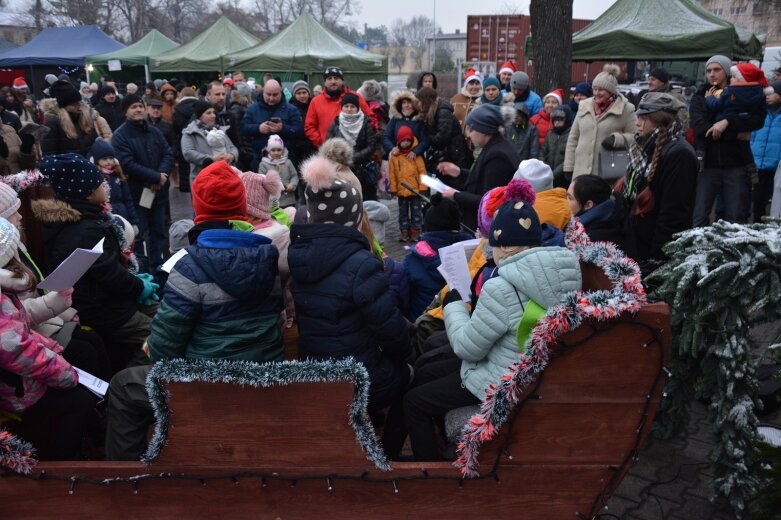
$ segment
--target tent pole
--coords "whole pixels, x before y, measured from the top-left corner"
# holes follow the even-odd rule
[[[148,56],[147,58],[146,56],[144,65],[145,73],[145,79],[146,83],[152,82],[151,81],[149,69],[148,62]]]

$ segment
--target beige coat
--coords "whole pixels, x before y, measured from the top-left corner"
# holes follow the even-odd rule
[[[586,174],[598,174],[599,168],[599,154],[602,149],[601,144],[603,140],[611,134],[616,134],[616,149],[627,149],[634,138],[636,117],[635,108],[625,97],[619,94],[618,98],[601,118],[597,120],[593,104],[593,98],[589,98],[581,102],[570,132],[566,147],[563,171],[568,172],[573,172],[573,177]]]
[[[453,107],[454,116],[459,122],[463,131],[467,115],[480,104],[480,96],[482,95],[482,91],[475,97],[466,96],[462,91],[451,98],[450,102]]]
[[[29,154],[25,154],[21,152],[21,140],[14,129],[10,125],[0,124],[0,139],[3,139],[9,151],[8,158],[0,158],[0,175],[14,174],[22,170],[33,169],[36,167],[38,157],[36,153],[36,147],[33,148],[33,153]]]

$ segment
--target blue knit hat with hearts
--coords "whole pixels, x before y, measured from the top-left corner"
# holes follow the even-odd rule
[[[539,246],[542,241],[542,231],[538,216],[530,203],[520,200],[508,200],[499,207],[491,224],[489,236],[489,244],[494,247]]]
[[[39,170],[47,178],[58,197],[74,199],[85,199],[103,183],[104,179],[96,165],[90,162],[83,156],[77,153],[68,153],[56,155],[47,155],[42,158]]]

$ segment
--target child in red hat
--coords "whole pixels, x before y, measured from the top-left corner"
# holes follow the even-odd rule
[[[410,126],[401,126],[397,133],[397,146],[399,150],[398,154],[389,156],[389,174],[390,194],[398,196],[399,206],[399,240],[403,242],[410,241],[414,242],[418,239],[423,217],[422,214],[421,197],[406,187],[402,183],[406,184],[418,192],[427,190],[426,186],[421,183],[421,175],[426,173],[425,163],[422,156],[413,154],[412,149],[417,145],[417,141]]]

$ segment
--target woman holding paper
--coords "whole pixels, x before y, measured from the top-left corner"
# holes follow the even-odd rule
[[[466,178],[463,190],[448,188],[442,192],[442,196],[458,203],[463,215],[463,224],[471,230],[475,230],[477,225],[477,211],[482,195],[492,188],[508,184],[518,167],[520,158],[512,145],[501,135],[500,129],[505,125],[501,109],[493,105],[482,105],[466,116],[467,136],[476,148],[483,148],[470,171],[451,162],[442,162],[436,167],[440,174],[455,178],[462,176]]]
[[[94,408],[97,398],[85,388],[77,386],[79,380],[75,369],[62,355],[63,347],[54,340],[40,334],[31,328],[35,326],[19,297],[19,293],[34,289],[34,275],[18,260],[17,251],[21,244],[17,228],[4,218],[0,218],[0,278],[0,409],[14,413],[24,412],[26,418],[37,414],[58,416],[53,450],[49,457],[56,460],[79,460],[84,426],[88,416]],[[58,300],[67,307],[67,297],[60,293]]]

